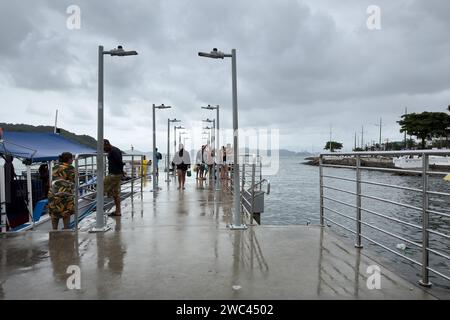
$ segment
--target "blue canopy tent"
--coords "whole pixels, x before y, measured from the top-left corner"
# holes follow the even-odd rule
[[[32,221],[37,221],[40,217],[47,200],[40,200],[32,193],[37,190],[33,186],[37,183],[36,179],[32,180],[31,170],[30,166],[33,164],[57,160],[60,154],[64,152],[70,152],[73,154],[91,154],[96,153],[96,150],[72,141],[57,134],[51,133],[21,132],[4,132],[0,140],[0,155],[6,155],[23,160],[27,167],[27,172],[26,187],[19,181],[13,178],[0,183],[6,189],[11,190],[10,194],[16,198],[6,202],[6,211],[10,228],[21,228],[29,226]],[[13,190],[25,190],[34,190],[35,191],[19,192]]]
[[[52,133],[19,132],[4,132],[2,141],[0,141],[0,154],[10,155],[17,158],[30,160],[31,163],[57,160],[59,155],[64,152],[71,152],[72,154],[91,153],[96,153],[96,150],[69,140],[59,135]]]

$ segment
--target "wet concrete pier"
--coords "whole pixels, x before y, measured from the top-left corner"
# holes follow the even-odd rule
[[[0,299],[435,299],[433,295],[397,276],[353,247],[344,244],[325,229],[314,226],[254,226],[245,231],[232,231],[226,228],[232,217],[232,199],[226,192],[217,193],[210,189],[208,183],[196,183],[194,179],[189,179],[186,190],[178,191],[173,181],[168,188],[166,183],[160,183],[162,189],[155,198],[150,191],[150,185],[145,189],[142,202],[139,195],[123,203],[123,217],[107,218],[113,229],[105,233],[89,233],[86,220],[79,232],[63,231],[58,232],[38,231],[4,235],[0,239]],[[367,285],[367,267],[371,265],[379,265],[381,269],[381,288],[370,290]],[[81,278],[80,289],[68,289],[69,266],[79,267]]]

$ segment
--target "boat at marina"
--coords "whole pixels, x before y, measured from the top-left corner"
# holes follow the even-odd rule
[[[423,166],[422,156],[418,155],[410,157],[409,156],[395,157],[394,156],[393,161],[395,167],[400,168],[410,169],[415,168],[422,168]],[[430,156],[429,159],[429,165],[432,166],[446,166],[450,167],[450,157],[446,156]]]

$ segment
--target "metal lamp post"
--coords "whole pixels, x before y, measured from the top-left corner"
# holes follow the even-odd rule
[[[216,165],[218,160],[220,145],[220,140],[219,142],[220,135],[219,128],[220,130],[219,115],[219,105],[213,106],[209,105],[206,107],[201,107],[202,109],[211,110],[216,110],[216,116],[217,128],[216,126],[217,133],[215,137],[216,145],[216,150],[215,157],[216,155],[215,167]],[[220,191],[220,185],[218,177],[216,175],[216,191]],[[215,169],[216,170],[217,170],[216,166]]]
[[[203,131],[202,133],[203,137],[202,135],[202,142],[204,137],[206,140],[206,144],[209,144],[210,136],[211,135],[210,131]]]
[[[235,219],[234,224],[229,227],[232,229],[244,230],[248,227],[242,223],[242,216],[240,210],[240,201],[241,197],[239,185],[239,159],[238,154],[239,150],[238,139],[238,115],[237,92],[237,76],[236,53],[236,49],[232,49],[231,54],[226,54],[214,48],[210,53],[200,52],[199,51],[198,56],[216,59],[223,59],[226,57],[232,58],[232,91],[233,113],[233,133],[234,163],[233,167],[234,179],[234,199]]]
[[[179,146],[181,143],[181,136],[185,134],[187,134],[187,132],[180,132],[179,135]]]
[[[185,147],[186,140],[191,138],[189,137],[184,137],[183,140],[183,146]]]
[[[167,137],[167,160],[166,164],[167,172],[166,182],[170,182],[169,174],[170,164],[170,124],[171,122],[175,123],[177,122],[181,122],[181,120],[174,119],[170,119],[168,118]],[[174,149],[174,154],[176,151],[176,149]]]
[[[117,56],[130,56],[139,54],[135,51],[125,51],[122,46],[119,46],[115,49],[104,51],[104,47],[100,45],[98,48],[98,112],[97,135],[97,154],[96,158],[97,168],[97,190],[96,197],[97,201],[96,208],[96,225],[90,232],[100,232],[107,231],[109,228],[105,226],[104,211],[104,133],[104,67],[104,55]]]
[[[177,150],[176,145],[177,134],[176,136],[177,129],[185,129],[185,127],[181,126],[174,126],[174,152],[178,151]]]
[[[156,106],[154,103],[152,107],[153,121],[153,171],[152,175],[153,181],[153,188],[152,192],[157,192],[158,190],[156,175],[157,168],[156,147],[156,137],[155,110],[158,109],[167,109],[172,107],[170,106],[166,106],[163,104],[159,105],[161,106]]]

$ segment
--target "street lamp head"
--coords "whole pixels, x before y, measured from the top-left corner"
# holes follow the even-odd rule
[[[177,120],[176,118],[172,119],[169,119],[169,122],[181,122],[181,120]]]
[[[206,122],[212,122],[215,120],[212,120],[208,118],[204,120],[201,121]]]
[[[218,109],[218,106],[213,106],[209,105],[205,107],[200,107],[203,109],[211,110],[215,110]]]
[[[204,57],[218,59],[224,59],[225,55],[226,56],[223,52],[219,51],[218,50],[217,48],[213,48],[213,49],[210,53],[200,52],[198,54],[199,56]]]
[[[139,54],[137,52],[133,50],[129,51],[125,51],[121,45],[120,45],[115,49],[113,49],[109,51],[106,51],[105,54],[109,54],[112,56],[128,56],[135,55]]]
[[[166,106],[163,104],[159,105],[161,106],[154,106],[155,108],[160,109],[167,109],[172,107],[170,106]]]

